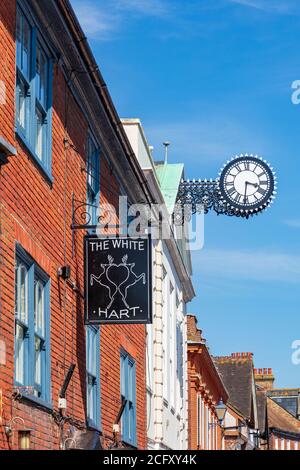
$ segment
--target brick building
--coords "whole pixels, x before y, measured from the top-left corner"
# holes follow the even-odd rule
[[[266,401],[267,405],[267,418],[266,422],[267,426],[268,446],[268,450],[300,450],[300,422],[286,410],[269,397],[268,396]]]
[[[267,450],[300,450],[300,431],[299,408],[299,389],[284,389],[274,388],[275,377],[271,368],[260,368],[254,370],[257,391],[258,411],[259,425],[261,437],[261,448]]]
[[[150,202],[150,194],[97,65],[68,0],[13,0],[0,3],[0,78],[3,92],[0,107],[0,153],[1,157],[0,180],[0,336],[1,346],[0,377],[0,449],[14,449],[29,445],[33,449],[55,449],[69,447],[111,445],[113,425],[118,414],[122,398],[128,399],[122,419],[122,439],[126,445],[141,448],[146,447],[145,327],[141,325],[84,327],[83,294],[83,237],[87,230],[70,230],[76,214],[83,225],[97,222],[97,207],[107,201],[117,206],[119,193],[128,195],[131,202]],[[76,366],[66,392],[66,409],[58,409],[58,397],[71,364]],[[86,429],[93,431],[93,443],[79,445]],[[58,268],[70,265],[71,276],[58,276]],[[76,205],[82,205],[82,210],[75,213]]]
[[[233,353],[229,356],[225,356],[213,357],[218,371],[228,391],[229,396],[227,406],[228,406],[223,425],[224,429],[225,448],[228,450],[251,450],[259,447],[258,432],[259,424],[258,424],[257,401],[256,390],[254,378],[253,357],[253,353],[243,352],[239,353]]]
[[[188,448],[192,450],[222,450],[224,446],[223,436],[223,432],[219,424],[215,410],[215,407],[221,399],[225,404],[228,399],[228,393],[214,363],[201,330],[197,328],[197,321],[195,315],[187,315],[187,322],[188,358],[188,394],[189,398],[188,403],[188,437],[189,443]]]

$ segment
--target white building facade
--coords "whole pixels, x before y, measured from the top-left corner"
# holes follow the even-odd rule
[[[148,449],[168,449],[183,450],[188,448],[188,386],[187,365],[186,304],[195,296],[191,280],[191,261],[187,241],[180,237],[182,231],[180,227],[173,226],[170,222],[171,237],[164,239],[153,237],[152,242],[153,288],[153,324],[147,326],[147,425]],[[123,125],[131,145],[143,170],[154,199],[156,203],[164,205],[162,217],[164,221],[170,221],[174,207],[179,184],[183,176],[184,169],[182,164],[154,163],[153,159],[139,119],[125,119]]]

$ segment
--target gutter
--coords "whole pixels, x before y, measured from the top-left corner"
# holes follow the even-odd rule
[[[100,97],[102,103],[123,150],[134,173],[139,183],[143,190],[146,199],[149,205],[150,204],[155,202],[152,197],[148,187],[147,181],[137,161],[134,153],[131,148],[129,141],[124,130],[120,119],[108,91],[107,86],[101,74],[90,47],[71,5],[69,0],[58,0],[57,5],[64,17],[71,33],[74,38],[74,42],[79,51],[90,76],[92,82]]]
[[[214,372],[214,378],[219,384],[223,390],[224,394],[226,398],[223,402],[227,403],[229,399],[229,393],[215,364],[212,356],[210,353],[205,339],[203,339],[198,341],[192,340],[187,340],[187,345],[194,346],[202,346],[204,349],[206,353],[206,357],[207,357],[211,367]],[[189,354],[189,349],[188,352]]]
[[[300,441],[300,432],[298,433],[291,431],[286,431],[279,428],[274,427],[270,427],[272,428],[269,428],[270,434],[278,434],[285,437],[289,438],[295,438]]]

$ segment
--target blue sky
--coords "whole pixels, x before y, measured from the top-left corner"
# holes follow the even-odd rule
[[[270,210],[248,221],[210,214],[205,218],[205,248],[194,254],[194,283],[198,295],[188,309],[196,314],[213,354],[249,351],[253,352],[256,367],[273,367],[279,386],[300,386],[300,367],[291,363],[292,342],[300,338],[300,210],[300,159],[300,107],[291,103],[292,82],[300,78],[300,2],[295,0],[110,0],[100,1],[73,0],[72,4],[86,33],[119,113],[120,117],[138,117],[142,120],[149,143],[154,146],[154,155],[157,160],[162,158],[162,141],[171,140],[169,162],[184,162],[187,178],[214,178],[225,161],[237,153],[258,153],[272,163],[280,180],[277,200]]]

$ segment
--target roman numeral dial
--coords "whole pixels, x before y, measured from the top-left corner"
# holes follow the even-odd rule
[[[237,158],[227,163],[222,171],[219,182],[221,194],[224,200],[234,209],[249,211],[255,209],[260,210],[268,204],[272,198],[274,190],[274,176],[270,168],[267,163],[256,157],[246,155]]]

